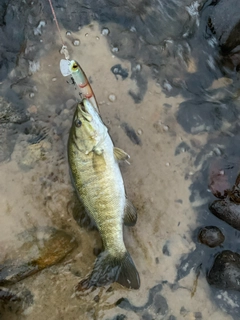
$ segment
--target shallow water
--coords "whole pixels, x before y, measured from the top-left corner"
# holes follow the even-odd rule
[[[142,319],[238,319],[240,300],[237,292],[222,290],[211,287],[206,280],[206,273],[212,265],[215,254],[226,248],[238,252],[239,232],[211,214],[207,206],[216,199],[209,190],[209,179],[211,166],[223,171],[232,186],[239,172],[238,129],[239,108],[237,73],[224,65],[214,39],[206,29],[208,16],[212,9],[209,1],[114,1],[57,1],[53,2],[60,25],[62,36],[67,45],[71,57],[79,62],[90,80],[99,104],[101,114],[115,145],[130,154],[130,166],[124,163],[121,168],[128,197],[138,209],[138,221],[136,226],[124,229],[124,240],[141,276],[141,288],[137,291],[128,290],[117,284],[83,293],[76,293],[74,289],[78,282],[91,271],[95,258],[94,251],[101,249],[101,240],[97,232],[81,228],[73,218],[75,197],[70,181],[66,152],[66,144],[74,110],[74,104],[80,96],[70,79],[63,78],[59,69],[61,43],[47,1],[27,1],[19,7],[17,2],[12,0],[3,4],[5,14],[1,18],[1,32],[5,35],[2,55],[0,95],[11,104],[9,113],[1,115],[0,132],[1,141],[0,150],[0,194],[0,257],[1,263],[9,259],[19,259],[18,248],[25,242],[16,235],[29,229],[49,226],[64,230],[76,240],[78,245],[61,262],[8,287],[15,292],[30,291],[32,298],[10,303],[1,302],[0,319]],[[199,243],[197,237],[199,227],[213,225],[221,229],[226,239],[221,247],[209,248]],[[17,27],[19,32],[16,43],[8,42]],[[79,47],[71,44],[77,39],[81,41]],[[109,95],[115,95],[115,101],[109,101]],[[107,28],[109,33],[104,35],[102,30]]]

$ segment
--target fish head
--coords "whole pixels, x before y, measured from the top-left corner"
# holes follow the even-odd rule
[[[103,141],[107,133],[107,129],[103,123],[98,113],[91,103],[88,99],[84,98],[81,103],[78,103],[74,116],[72,125],[73,135],[74,141],[80,151],[85,152],[83,153],[88,154],[92,151]]]

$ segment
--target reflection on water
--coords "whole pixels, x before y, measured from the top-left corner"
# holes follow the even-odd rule
[[[103,247],[97,229],[88,230],[80,207],[77,212],[76,199],[70,182],[66,153],[66,144],[76,101],[80,97],[70,79],[63,78],[59,70],[60,42],[48,3],[40,0],[19,2],[15,0],[3,0],[0,5],[0,36],[2,40],[0,67],[0,170],[1,174],[0,187],[0,275],[3,287],[0,288],[0,319],[77,319],[81,314],[81,319],[238,319],[240,302],[239,285],[235,285],[239,277],[238,184],[236,180],[239,170],[239,86],[238,19],[237,0],[200,1],[176,0],[133,1],[128,0],[116,1],[109,0],[53,1],[70,57],[78,61],[88,76],[99,103],[100,111],[115,144],[130,154],[131,165],[121,165],[127,193],[138,210],[138,222],[134,228],[124,230],[125,243],[138,268],[141,279],[141,288],[137,291],[128,290],[117,284],[80,293],[75,292],[75,285],[92,270],[92,264]],[[66,241],[59,240],[64,248],[58,260],[57,247],[45,241],[40,230],[57,230]],[[16,268],[11,269],[13,265],[31,267],[27,278],[15,283],[9,283],[9,269],[17,277]],[[36,260],[43,262],[47,268],[35,274]],[[215,200],[222,205],[215,216],[210,209]],[[36,230],[35,235],[25,240],[18,236]]]

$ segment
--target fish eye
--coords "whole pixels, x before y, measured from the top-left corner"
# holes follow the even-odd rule
[[[77,119],[75,121],[75,126],[79,128],[79,126],[80,128],[82,124],[81,120]]]
[[[79,66],[75,63],[76,64],[73,64],[72,68],[75,69],[79,68],[77,67]]]

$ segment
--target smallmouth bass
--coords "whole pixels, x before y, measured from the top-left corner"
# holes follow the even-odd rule
[[[81,287],[86,288],[93,286],[102,286],[113,282],[117,282],[126,287],[136,289],[140,288],[140,281],[138,272],[130,255],[127,251],[123,239],[123,223],[128,226],[132,226],[136,223],[137,217],[136,210],[129,200],[126,199],[124,184],[118,163],[119,160],[125,160],[130,157],[123,150],[114,147],[113,143],[108,133],[107,128],[102,121],[97,111],[88,99],[83,99],[83,101],[77,105],[73,120],[68,142],[68,157],[73,184],[80,200],[84,205],[87,212],[94,221],[101,235],[105,251],[102,252],[96,259],[93,270],[89,277],[81,282]]]

